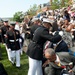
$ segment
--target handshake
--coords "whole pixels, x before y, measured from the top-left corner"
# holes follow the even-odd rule
[[[62,37],[64,33],[62,32],[64,31],[59,31],[59,35]]]
[[[63,34],[63,31],[58,31],[60,32],[56,31],[52,33],[54,34],[52,35],[60,35],[62,38]]]

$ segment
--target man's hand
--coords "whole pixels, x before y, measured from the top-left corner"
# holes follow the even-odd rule
[[[74,71],[72,70],[67,71],[70,73]]]
[[[26,33],[30,34],[29,30],[28,32],[27,30]]]
[[[60,31],[59,34],[62,38],[63,35],[63,31]]]
[[[47,65],[51,62],[49,60],[45,61],[45,63],[43,65],[43,67],[47,67],[45,66]]]

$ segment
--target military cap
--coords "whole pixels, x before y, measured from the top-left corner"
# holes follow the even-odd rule
[[[33,22],[40,20],[39,18],[35,17],[32,19],[32,23]]]
[[[43,18],[43,23],[50,23],[51,27],[53,25],[51,24],[55,21],[48,19],[50,18]]]
[[[3,22],[8,22],[8,20],[6,19],[4,19]]]
[[[10,22],[11,27],[12,26],[15,26],[16,22]]]

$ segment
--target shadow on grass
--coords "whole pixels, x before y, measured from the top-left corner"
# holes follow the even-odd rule
[[[11,64],[11,61],[10,63],[7,57],[7,53],[5,47],[6,46],[2,46],[2,54],[3,60],[0,61],[4,66],[5,70],[7,71],[8,75],[27,75],[28,69],[28,58],[26,54],[24,52],[23,55],[21,55],[21,65],[20,69],[17,68]]]
[[[8,75],[27,75],[28,69],[28,64],[22,64],[20,68],[21,69],[16,68],[16,67],[11,65],[7,67],[5,67],[6,71],[7,71]]]

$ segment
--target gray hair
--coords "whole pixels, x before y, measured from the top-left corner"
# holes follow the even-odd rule
[[[51,54],[49,55],[51,56],[55,54],[55,52],[52,48],[48,48],[45,50],[45,53]]]

